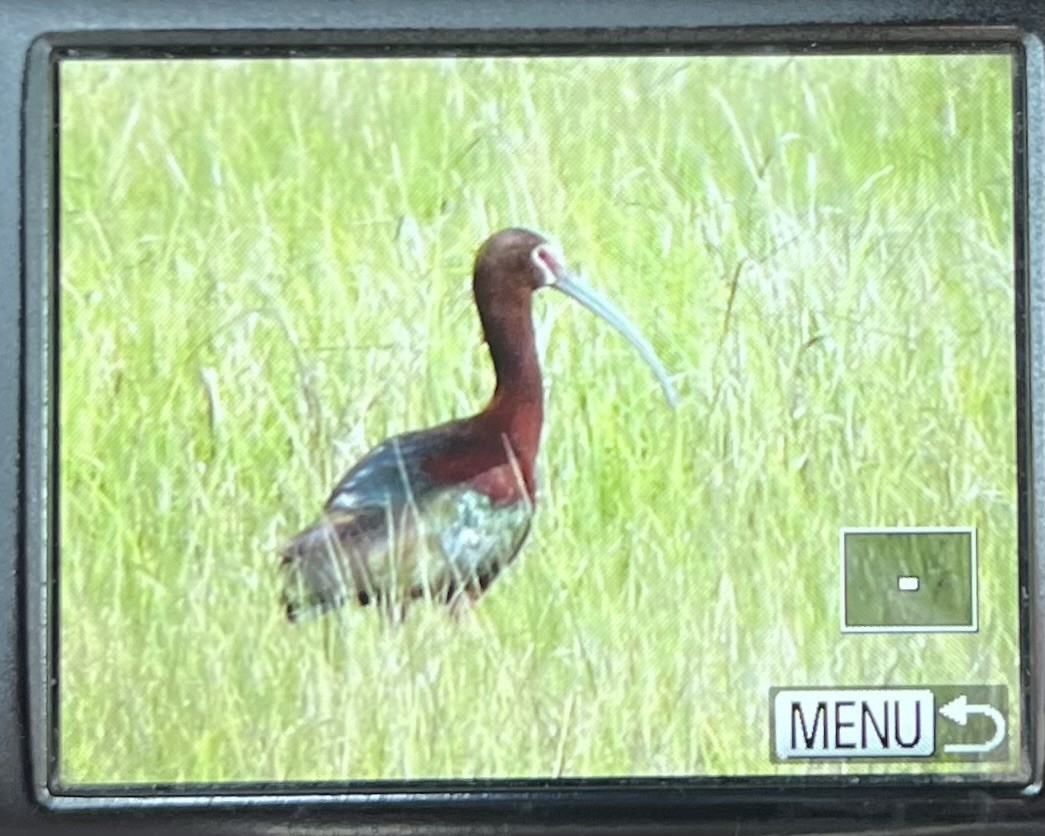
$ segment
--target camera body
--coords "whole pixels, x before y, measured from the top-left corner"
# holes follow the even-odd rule
[[[1034,3],[903,3],[737,6],[726,3],[240,3],[205,7],[153,0],[135,5],[13,2],[0,41],[6,83],[0,84],[0,279],[7,286],[0,315],[1,538],[0,731],[14,768],[0,776],[0,803],[10,824],[39,831],[345,829],[810,832],[971,827],[974,832],[1029,832],[1041,826],[1045,321],[1045,70],[1041,42],[1045,12]],[[227,635],[241,624],[244,640],[219,669],[183,637]],[[555,287],[613,325],[625,340],[577,312],[554,329],[561,301],[542,291]],[[164,699],[198,730],[153,728]],[[306,752],[341,738],[340,760],[309,764]],[[530,323],[499,337],[510,298]],[[169,625],[214,619],[221,631],[179,633]],[[441,562],[482,550],[465,577]],[[584,284],[574,262],[589,263],[606,298]],[[781,531],[770,562],[751,541]],[[899,140],[931,121],[932,146]],[[190,523],[164,528],[186,495]],[[501,468],[463,466],[478,449]],[[831,455],[845,455],[845,474],[832,482]],[[923,99],[909,79],[937,79]],[[848,95],[824,92],[849,77]]]

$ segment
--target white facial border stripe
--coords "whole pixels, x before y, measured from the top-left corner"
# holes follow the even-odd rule
[[[561,270],[563,261],[549,244],[540,244],[531,251],[531,260],[541,274],[544,280],[544,286],[554,286],[557,281],[557,276],[553,265]]]

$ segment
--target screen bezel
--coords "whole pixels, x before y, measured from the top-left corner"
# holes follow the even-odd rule
[[[1043,299],[1042,242],[1045,177],[1042,162],[1043,58],[1040,38],[1022,26],[954,25],[929,27],[882,27],[883,9],[866,9],[878,25],[703,27],[741,13],[701,6],[673,21],[667,6],[654,6],[646,20],[665,26],[605,26],[606,21],[627,11],[621,5],[593,4],[582,16],[589,25],[554,26],[555,8],[543,7],[547,28],[495,27],[478,29],[354,27],[342,20],[336,28],[291,29],[102,29],[40,33],[21,57],[24,63],[21,226],[22,240],[18,367],[20,522],[21,582],[21,632],[22,741],[28,737],[24,775],[36,804],[67,812],[244,809],[277,811],[307,803],[315,812],[353,809],[361,822],[383,815],[410,815],[433,819],[492,821],[522,815],[535,803],[552,811],[613,817],[612,810],[636,810],[648,819],[734,814],[738,805],[767,822],[789,810],[820,821],[852,818],[854,802],[873,790],[878,809],[923,807],[928,818],[963,816],[989,798],[995,804],[1037,794],[1043,774],[1042,707],[1040,656],[1042,645],[1042,518],[1035,511],[1043,493]],[[55,495],[43,486],[55,483],[56,401],[57,366],[53,340],[57,298],[57,64],[62,58],[265,57],[467,54],[552,54],[661,53],[667,50],[704,54],[755,52],[889,52],[1013,51],[1014,59],[1014,213],[1015,235],[1020,574],[1023,670],[1023,732],[1029,744],[1029,780],[1018,784],[975,779],[957,786],[933,776],[872,776],[844,788],[839,778],[817,777],[492,781],[361,782],[354,784],[268,784],[126,788],[109,786],[56,792],[52,782],[56,756],[56,641],[57,565]],[[415,18],[425,19],[418,7],[403,5]]]

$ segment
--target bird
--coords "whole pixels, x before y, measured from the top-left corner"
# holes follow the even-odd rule
[[[562,258],[560,246],[549,237],[527,227],[510,227],[493,233],[478,247],[473,268],[473,296],[496,378],[493,396],[479,413],[426,429],[392,436],[365,454],[333,488],[317,520],[291,539],[281,550],[282,602],[288,621],[297,622],[342,607],[353,598],[361,606],[380,605],[393,620],[401,620],[412,601],[427,598],[456,610],[479,599],[519,552],[530,530],[537,497],[536,464],[544,417],[544,391],[534,332],[531,302],[534,292],[551,287],[571,297],[621,332],[651,367],[673,409],[678,399],[665,367],[643,336],[612,304],[581,281]]]

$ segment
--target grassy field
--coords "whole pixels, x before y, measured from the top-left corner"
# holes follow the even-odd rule
[[[64,783],[824,772],[769,763],[769,687],[971,682],[1007,685],[1014,713],[1018,683],[1010,104],[1008,57],[737,57],[733,59],[74,63],[61,70],[61,779]],[[396,630],[368,609],[291,627],[278,607],[277,546],[315,516],[336,478],[384,436],[475,412],[492,391],[492,373],[470,297],[471,255],[488,232],[519,223],[555,234],[569,257],[646,332],[675,379],[682,405],[672,413],[647,369],[618,335],[557,293],[536,297],[548,397],[537,518],[522,555],[475,610],[459,621],[423,604]],[[980,633],[973,635],[841,635],[839,628],[838,527],[878,525],[976,525],[980,534]],[[919,764],[862,764],[848,770],[918,770]]]

